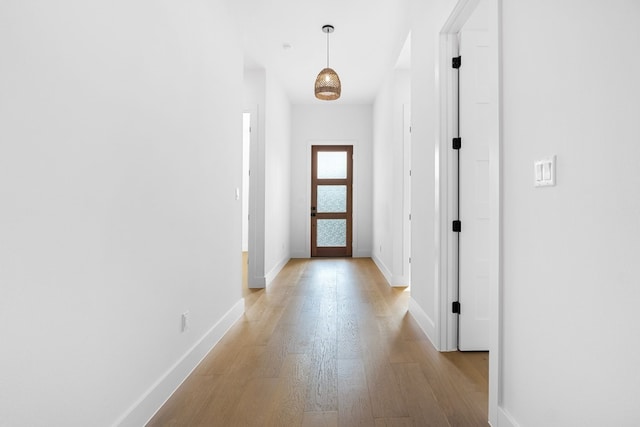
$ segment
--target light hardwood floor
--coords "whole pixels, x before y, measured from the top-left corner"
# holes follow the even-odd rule
[[[407,311],[409,293],[402,289],[390,288],[371,259],[291,260],[266,290],[245,290],[246,312],[150,422],[148,426],[374,426],[487,426],[488,353],[440,353],[436,351]]]

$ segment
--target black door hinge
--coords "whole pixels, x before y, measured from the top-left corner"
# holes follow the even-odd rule
[[[452,147],[454,150],[458,150],[461,149],[461,137],[457,137],[452,139]]]
[[[456,301],[455,300],[452,304],[452,313],[456,314],[460,314],[461,313],[461,309],[460,302]]]
[[[461,221],[459,220],[455,220],[454,222],[453,220],[452,226],[453,232],[461,232]]]
[[[452,60],[452,67],[455,69],[459,69],[461,66],[461,56],[457,56],[459,57],[453,57]]]

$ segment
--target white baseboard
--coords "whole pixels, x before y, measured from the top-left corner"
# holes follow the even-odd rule
[[[266,284],[266,280],[264,276],[256,276],[249,278],[249,280],[248,287],[252,289],[261,289],[265,288]]]
[[[294,259],[306,259],[310,258],[310,252],[308,251],[301,251],[299,252],[292,252],[291,254],[291,258]]]
[[[519,427],[519,425],[513,418],[510,413],[501,407],[498,407],[498,425],[494,427]]]
[[[404,276],[400,275],[394,275],[386,265],[377,257],[373,255],[372,259],[385,278],[388,284],[393,287],[404,287],[408,286],[408,281]]]
[[[391,286],[392,282],[392,274],[391,272],[383,262],[376,256],[372,256],[372,259],[378,268],[385,278],[388,284]]]
[[[278,264],[272,268],[270,272],[265,276],[265,285],[269,285],[275,278],[278,274],[284,267],[289,261],[291,259],[288,257],[284,257]]]
[[[352,257],[355,258],[372,258],[372,254],[371,251],[367,251],[357,250],[353,252]]]
[[[218,342],[229,329],[244,313],[244,299],[241,299],[197,342],[146,391],[113,425],[120,427],[137,427],[144,426],[170,397]]]
[[[405,287],[409,286],[409,280],[403,275],[394,275],[392,276],[391,285],[393,287]]]
[[[293,259],[307,259],[311,258],[310,251],[305,251],[307,252],[292,252],[291,257]],[[357,251],[352,254],[352,258],[371,258],[371,252],[369,251]]]
[[[409,311],[432,344],[436,349],[440,351],[436,334],[436,330],[434,321],[429,317],[418,303],[412,298],[410,298],[409,303]]]

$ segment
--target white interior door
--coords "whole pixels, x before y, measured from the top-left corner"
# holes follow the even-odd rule
[[[404,172],[403,189],[404,193],[403,208],[404,217],[403,226],[403,276],[406,285],[411,286],[411,265],[410,261],[411,257],[411,115],[410,104],[403,104],[403,131],[404,153]]]
[[[495,107],[491,102],[490,56],[487,31],[462,30],[460,40],[460,54],[462,58],[462,65],[459,71],[460,85],[460,135],[462,139],[462,147],[460,151],[460,179],[459,184],[461,232],[459,238],[459,296],[460,308],[458,346],[460,350],[475,351],[484,351],[489,349],[490,312],[489,295],[490,214],[489,203],[489,142]]]

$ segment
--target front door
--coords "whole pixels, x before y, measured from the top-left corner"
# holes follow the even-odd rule
[[[350,257],[352,253],[352,167],[353,146],[312,146],[311,204],[310,208],[311,224],[311,257]]]

